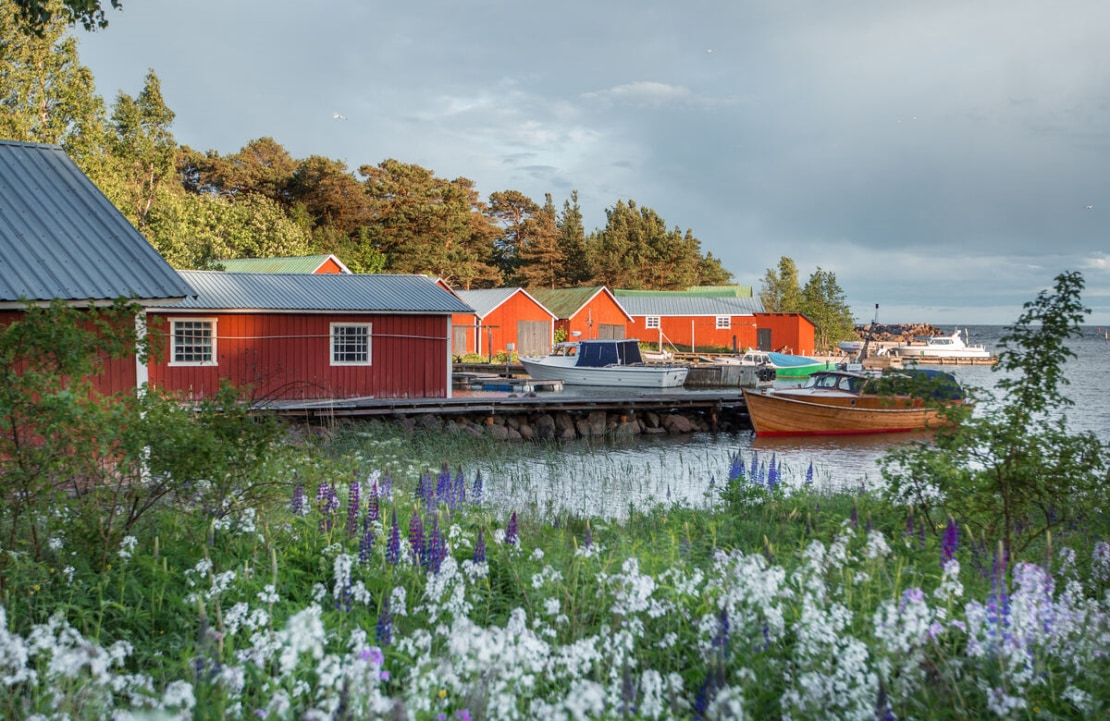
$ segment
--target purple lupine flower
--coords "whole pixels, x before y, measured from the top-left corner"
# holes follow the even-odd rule
[[[376,643],[383,648],[392,644],[392,624],[393,620],[390,608],[389,598],[384,598],[376,627]]]
[[[852,527],[854,528],[858,528],[859,522],[858,508],[854,499],[850,518]]]
[[[680,542],[680,556],[684,558],[689,556],[691,549],[691,543],[687,535],[684,534]]]
[[[956,521],[950,515],[948,523],[942,536],[941,549],[941,558],[942,564],[953,559],[958,548],[959,544],[959,530]]]
[[[808,467],[805,478],[805,485],[812,485],[814,478],[814,468],[811,460]]]
[[[371,530],[368,527],[362,534],[360,541],[359,563],[362,565],[368,563],[372,549],[373,539],[373,535]]]
[[[452,478],[447,463],[444,462],[436,479],[436,488],[435,493],[437,501],[447,501],[451,488]]]
[[[483,529],[479,528],[478,534],[475,546],[473,560],[474,564],[482,564],[486,562],[486,548]]]
[[[466,492],[465,479],[462,470],[460,469],[456,472],[454,487],[452,497],[453,505],[451,505],[452,511],[459,505],[465,503],[466,499]]]
[[[1002,638],[1007,638],[1010,634],[1005,630],[1009,625],[1009,597],[1007,585],[1007,555],[1000,543],[1000,548],[994,555],[993,566],[991,576],[991,588],[986,605],[988,622],[998,629],[997,633]]]
[[[438,556],[438,513],[433,513],[431,517],[431,522],[430,527],[425,535],[424,543],[420,549],[420,564],[426,570],[435,572],[436,560]]]
[[[744,470],[744,464],[739,451],[737,451],[731,458],[728,474],[728,479],[730,482],[743,480],[745,475]]]
[[[429,470],[424,470],[421,474],[417,487],[417,498],[421,505],[425,507],[430,507],[434,506],[434,489]]]
[[[712,647],[718,651],[722,657],[728,657],[728,648],[730,629],[730,625],[727,608],[722,608],[718,620],[718,631],[712,641]]]
[[[750,470],[748,475],[751,480],[758,482],[760,464],[759,466],[758,451],[753,451],[751,459]]]
[[[767,486],[768,490],[774,490],[778,484],[779,478],[779,469],[777,461],[777,454],[772,454],[767,475]]]
[[[391,473],[387,468],[384,480],[382,484],[382,498],[388,500],[392,498],[392,492],[393,482]]]
[[[333,486],[327,482],[323,482],[318,486],[317,493],[317,505],[320,510],[322,516],[320,521],[321,531],[325,532],[329,532],[332,528],[334,521],[334,515],[339,506],[337,495]]]
[[[303,516],[307,514],[307,505],[304,493],[304,487],[301,482],[297,482],[293,491],[293,495],[291,505],[291,511],[294,516]]]
[[[912,507],[909,512],[903,536],[906,539],[910,539],[915,537],[915,521]]]
[[[587,523],[583,546],[586,550],[592,548],[593,544],[592,528],[589,523]]]
[[[424,533],[423,524],[417,509],[414,509],[409,523],[408,538],[414,563],[420,563],[420,558],[424,545]]]
[[[426,567],[430,572],[437,573],[441,570],[442,562],[446,556],[446,538],[439,529],[438,518],[438,514],[433,515],[431,531],[430,529],[429,535]]]
[[[400,531],[396,512],[395,508],[392,513],[392,522],[389,542],[386,551],[386,560],[392,565],[396,565],[399,563],[401,554],[400,547]]]
[[[518,534],[518,525],[516,512],[514,511],[511,515],[505,534],[504,543],[507,545],[516,545],[519,543]]]
[[[358,522],[360,502],[360,485],[357,478],[351,481],[349,491],[347,515],[347,530],[348,536],[352,536],[357,533],[359,524]]]
[[[891,708],[887,692],[884,684],[880,680],[880,684],[876,704],[874,717],[875,721],[895,721],[897,717]]]
[[[472,505],[481,505],[483,493],[483,482],[480,469],[477,473],[473,484],[471,496],[472,496]]]
[[[366,517],[368,521],[373,522],[380,521],[379,487],[375,481],[368,499],[367,513]]]

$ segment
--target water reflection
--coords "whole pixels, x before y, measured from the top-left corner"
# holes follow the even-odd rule
[[[812,465],[814,485],[819,488],[845,490],[882,484],[879,462],[889,447],[928,439],[927,432],[858,436],[832,436],[756,438],[749,432],[730,434],[695,434],[684,437],[644,437],[600,445],[578,442],[560,445],[520,444],[510,460],[490,461],[482,469],[493,504],[503,510],[535,509],[548,513],[566,513],[613,518],[624,518],[630,510],[660,503],[701,507],[713,502],[737,452],[749,468],[754,458],[759,464],[780,463],[786,484],[803,484]],[[1092,431],[1104,442],[1110,442],[1110,404],[1104,403],[1102,386],[1093,380],[1104,376],[1110,361],[1110,342],[1094,336],[1071,341],[1070,346],[1078,356],[1068,361],[1065,370],[1072,383],[1060,389],[1076,403],[1066,410],[1071,431]],[[999,374],[984,366],[947,366],[963,384],[994,390]],[[971,327],[971,338],[994,349],[1002,327]],[[977,407],[976,413],[988,412],[987,407]]]

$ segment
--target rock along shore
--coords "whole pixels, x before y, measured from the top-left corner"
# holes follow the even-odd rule
[[[440,416],[431,414],[409,417],[394,417],[393,421],[411,431],[422,430],[452,434],[465,434],[477,437],[486,436],[501,440],[560,440],[622,438],[644,435],[678,435],[699,432],[733,432],[748,428],[746,416],[737,415],[712,415],[699,412],[657,412],[640,410],[634,413],[595,410],[587,412],[561,411],[489,415],[484,414]]]

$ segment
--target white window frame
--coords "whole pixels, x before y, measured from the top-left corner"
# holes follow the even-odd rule
[[[645,329],[656,329],[660,328],[660,316],[645,316]]]
[[[189,318],[176,318],[170,320],[170,341],[169,366],[187,367],[210,366],[218,366],[217,332],[218,318],[206,317],[191,317]],[[209,338],[209,358],[205,360],[179,360],[178,325],[186,323],[195,324],[208,324]],[[204,346],[194,343],[191,347],[191,353],[195,353],[196,348]],[[184,348],[180,349],[184,354]]]
[[[331,366],[372,366],[372,323],[332,322],[329,329],[329,357]],[[356,328],[365,330],[365,361],[343,360],[337,359],[336,334],[339,328],[347,329]]]
[[[726,316],[716,316],[716,323],[715,328],[719,330],[722,329],[731,329],[731,316],[724,315]]]

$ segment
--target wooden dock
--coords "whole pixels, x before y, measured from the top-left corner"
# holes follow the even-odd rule
[[[746,406],[740,389],[721,389],[713,391],[645,392],[635,393],[618,389],[592,388],[588,391],[535,393],[521,395],[479,392],[458,392],[453,397],[437,399],[357,398],[329,400],[273,401],[260,407],[283,417],[317,420],[340,418],[406,417],[432,414],[440,416],[459,415],[498,415],[565,412],[582,413],[601,411],[631,414],[649,411],[659,413],[691,412],[707,414],[714,417],[721,415],[746,417]]]

